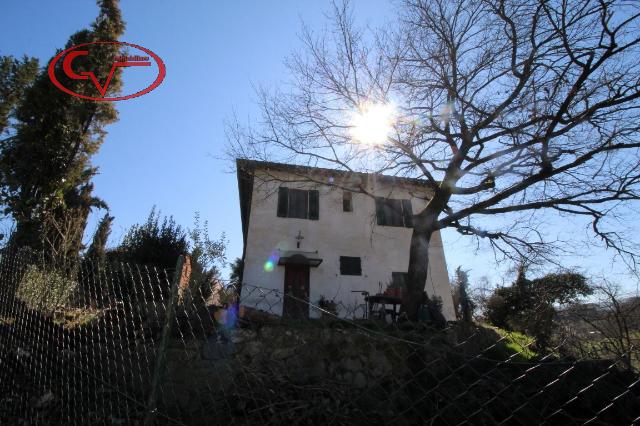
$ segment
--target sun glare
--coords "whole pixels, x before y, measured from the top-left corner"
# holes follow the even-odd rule
[[[392,104],[381,104],[368,104],[361,107],[353,116],[351,122],[351,135],[353,139],[360,143],[371,145],[376,145],[383,144],[387,139],[393,128],[396,118],[396,110]]]

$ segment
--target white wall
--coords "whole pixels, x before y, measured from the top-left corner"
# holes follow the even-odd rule
[[[351,290],[365,290],[373,294],[384,290],[391,279],[391,272],[407,272],[408,264],[411,228],[376,226],[375,201],[365,194],[353,194],[353,212],[342,212],[342,190],[334,187],[304,183],[284,183],[273,180],[267,181],[260,179],[260,172],[256,172],[248,230],[243,279],[243,303],[279,314],[283,311],[281,297],[275,292],[267,294],[253,288],[255,286],[283,291],[284,275],[284,266],[275,266],[272,271],[265,271],[264,264],[275,250],[296,250],[296,237],[301,230],[303,237],[299,251],[317,251],[323,262],[318,268],[310,267],[310,302],[316,304],[321,296],[341,302],[351,310],[364,303],[364,296]],[[319,190],[319,220],[313,220],[277,217],[277,190],[279,186]],[[448,320],[455,319],[445,259],[440,234],[436,233],[432,239],[430,249],[430,268],[426,288],[427,294],[440,296],[443,301],[443,313]],[[415,187],[403,188],[380,183],[371,175],[369,182],[362,183],[377,196],[401,199],[411,198],[410,193],[417,191]],[[361,256],[362,276],[344,276],[339,274],[339,256]],[[412,202],[414,213],[418,212],[426,201],[413,197]]]

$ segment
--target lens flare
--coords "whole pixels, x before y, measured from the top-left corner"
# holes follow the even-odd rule
[[[229,330],[234,328],[238,322],[239,310],[237,303],[233,303],[229,305],[224,304],[224,309],[220,309],[216,310],[213,314],[213,318],[217,324],[221,326],[221,330]]]
[[[224,323],[223,327],[227,328],[228,329],[233,329],[237,323],[238,319],[238,305],[234,304],[227,309],[226,321]]]
[[[264,263],[263,268],[265,272],[272,272],[279,259],[279,252],[275,249],[270,255],[266,262]]]
[[[384,143],[392,131],[397,118],[397,112],[395,108],[392,104],[373,103],[371,104],[365,104],[352,116],[350,131],[352,138],[357,142],[368,145],[379,145]]]

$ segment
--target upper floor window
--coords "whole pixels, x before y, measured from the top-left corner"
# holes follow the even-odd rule
[[[305,190],[293,189],[285,187],[279,187],[278,198],[277,217],[283,217],[319,220],[319,190]]]
[[[413,215],[411,201],[408,199],[402,200],[382,198],[378,197],[376,200],[376,210],[377,224],[383,226],[413,227]]]
[[[343,191],[343,211],[346,212],[352,212],[353,210],[352,197],[352,192],[348,191],[344,190],[346,191]]]

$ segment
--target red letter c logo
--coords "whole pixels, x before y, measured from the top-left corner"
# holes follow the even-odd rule
[[[87,51],[73,51],[66,55],[63,61],[63,69],[66,75],[72,79],[85,80],[89,78],[87,75],[81,75],[77,74],[72,70],[71,65],[72,61],[78,56],[85,56],[90,53]]]

